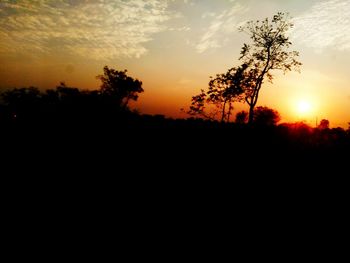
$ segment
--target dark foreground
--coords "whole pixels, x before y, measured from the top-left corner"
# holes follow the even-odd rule
[[[301,128],[296,130],[289,127],[251,127],[244,125],[227,125],[196,120],[171,120],[156,116],[143,116],[133,115],[115,122],[105,121],[70,121],[38,123],[32,122],[17,122],[2,126],[1,133],[1,170],[3,202],[9,221],[20,229],[31,229],[32,225],[47,226],[64,232],[63,226],[84,233],[92,227],[104,227],[106,222],[120,231],[139,234],[146,230],[172,229],[177,232],[184,227],[191,229],[199,227],[198,231],[204,233],[199,222],[218,225],[224,220],[227,227],[238,218],[246,224],[253,226],[266,220],[273,225],[284,218],[304,222],[305,216],[318,211],[333,216],[343,210],[344,201],[348,199],[349,135],[338,131],[317,131]],[[322,213],[317,218],[325,218]],[[105,229],[107,234],[111,229]]]
[[[139,175],[148,173],[165,175],[174,172],[180,176],[209,174],[221,176],[225,174],[230,175],[256,174],[264,171],[282,175],[292,171],[299,174],[321,171],[328,168],[334,169],[347,168],[350,145],[350,136],[348,132],[340,129],[316,130],[304,125],[254,126],[231,124],[224,124],[193,119],[185,120],[179,120],[167,119],[161,116],[152,116],[132,114],[114,119],[103,119],[85,120],[79,119],[47,121],[14,121],[3,123],[1,131],[2,149],[2,154],[8,162],[18,163],[13,168],[24,168],[20,163],[29,161],[26,165],[39,168],[45,165],[48,173],[57,171],[65,166],[65,174],[69,173],[70,169],[79,169],[72,173],[88,170],[100,174],[105,172],[109,174],[126,174],[135,172]]]

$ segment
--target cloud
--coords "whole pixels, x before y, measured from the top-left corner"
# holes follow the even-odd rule
[[[193,6],[196,4],[192,1],[194,0],[183,0],[184,4],[190,4],[188,5]],[[175,1],[177,0],[172,0]]]
[[[238,21],[242,14],[246,13],[249,9],[235,2],[229,10],[225,10],[218,14],[211,12],[207,12],[202,15],[202,19],[212,19],[209,26],[205,33],[204,33],[195,47],[198,53],[202,53],[210,49],[220,48],[227,43],[227,37],[234,32],[236,32],[238,27],[243,23]]]
[[[7,0],[2,0],[0,4],[0,54],[50,54],[57,52],[78,55],[94,59],[113,59],[123,57],[139,57],[148,52],[144,44],[151,41],[154,34],[166,30],[165,22],[175,15],[168,10],[168,1],[162,0],[132,0],[128,1],[120,0],[109,1],[105,0],[58,0],[54,1],[46,0],[39,0],[35,2],[28,0],[17,1]]]
[[[350,50],[350,0],[326,0],[315,4],[311,9],[304,14],[294,19],[295,29],[294,27],[293,36],[294,42],[302,43],[319,51],[321,51],[326,48],[331,48],[337,50]]]

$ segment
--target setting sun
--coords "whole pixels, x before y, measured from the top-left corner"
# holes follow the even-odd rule
[[[306,114],[310,112],[311,110],[311,104],[307,101],[299,101],[297,107],[297,109],[298,113],[302,114]]]

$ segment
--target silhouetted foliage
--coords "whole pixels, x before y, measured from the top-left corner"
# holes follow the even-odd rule
[[[281,119],[280,114],[275,110],[267,107],[259,106],[260,107],[256,107],[254,111],[254,124],[260,125],[271,126],[276,125]]]
[[[322,119],[319,125],[318,124],[318,128],[322,130],[329,129],[329,124],[330,124],[328,120],[326,119]]]
[[[2,99],[7,107],[11,115],[11,118],[16,119],[20,118],[25,119],[38,115],[37,114],[40,109],[41,99],[41,94],[38,88],[32,87],[28,88],[16,88],[12,90],[8,90],[2,93],[1,94]]]
[[[235,101],[242,101],[244,92],[244,100],[249,104],[249,116],[248,123],[252,124],[254,120],[255,107],[258,101],[260,91],[266,77],[271,83],[273,79],[272,71],[277,70],[281,70],[285,72],[293,70],[298,70],[301,65],[296,59],[299,54],[295,51],[288,51],[292,44],[288,38],[287,33],[293,26],[289,19],[288,15],[283,13],[277,13],[270,21],[267,17],[264,21],[251,21],[239,29],[242,31],[248,33],[252,41],[251,45],[246,44],[242,47],[240,60],[244,62],[240,67],[229,69],[226,74],[218,74],[215,78],[210,81],[208,91],[201,90],[201,93],[192,97],[192,103],[188,113],[192,115],[199,115],[212,120],[220,118],[222,122],[229,122],[233,107],[232,104]],[[214,107],[207,107],[210,105],[214,105]]]
[[[108,66],[104,66],[104,75],[98,75],[97,78],[101,80],[102,84],[101,85],[101,93],[106,99],[110,101],[121,109],[128,109],[128,104],[130,100],[136,101],[138,98],[138,94],[144,92],[142,86],[142,82],[127,75],[127,70],[119,71],[114,69],[110,69]]]
[[[236,114],[236,118],[235,122],[238,124],[245,124],[247,122],[248,118],[248,112],[244,111],[241,111]]]
[[[313,129],[307,124],[303,122],[298,122],[294,123],[285,123],[280,125],[280,127],[282,127],[286,129],[286,138],[288,142],[289,143],[293,144],[293,148],[298,146],[303,147],[301,148],[308,147],[311,143],[312,145],[312,137]]]
[[[127,114],[138,114],[128,111],[127,104],[123,105],[123,110],[127,109],[127,111],[120,112],[120,105],[116,103],[114,94],[103,93],[97,90],[81,90],[77,88],[67,86],[63,81],[54,89],[50,89],[42,92],[38,89],[33,87],[8,90],[1,94],[4,109],[1,114],[3,115],[2,119],[6,119],[14,121],[18,123],[26,121],[27,122],[36,121],[36,122],[65,123],[71,123],[73,126],[83,122],[86,123],[98,120],[106,120],[118,117],[120,121]],[[135,98],[133,94],[129,94],[129,98]],[[136,82],[136,84],[141,82]]]
[[[132,162],[130,169],[139,164],[134,157],[138,155],[143,159],[148,156],[153,167],[157,168],[159,164],[165,164],[169,167],[177,167],[177,159],[193,166],[197,165],[195,172],[199,169],[212,169],[216,171],[228,165],[242,165],[247,168],[256,167],[260,171],[261,167],[269,169],[283,160],[286,166],[305,160],[316,164],[328,162],[332,158],[338,162],[339,158],[347,158],[347,154],[350,150],[350,133],[341,128],[329,129],[312,128],[304,123],[281,124],[277,126],[280,116],[275,110],[265,107],[255,107],[254,112],[254,125],[245,125],[247,118],[247,112],[243,111],[236,114],[236,123],[229,122],[232,111],[232,103],[245,97],[243,92],[249,84],[249,72],[242,67],[221,75],[210,81],[208,91],[200,93],[195,100],[200,106],[200,111],[204,112],[206,106],[218,104],[218,117],[215,121],[197,118],[181,119],[172,119],[162,115],[144,115],[120,108],[127,107],[127,100],[118,105],[114,92],[102,92],[102,90],[82,90],[60,83],[56,88],[44,91],[32,87],[9,90],[1,93],[0,108],[0,130],[2,142],[2,152],[9,154],[4,148],[3,143],[9,143],[9,149],[14,149],[13,159],[19,164],[17,156],[19,152],[26,152],[26,156],[34,149],[42,147],[41,151],[45,156],[49,152],[54,153],[58,149],[63,150],[63,154],[58,157],[52,167],[56,167],[67,160],[66,156],[70,154],[73,161],[79,154],[93,155],[93,159],[101,155],[101,169],[108,161],[118,173],[118,167],[123,167],[125,161]],[[94,145],[100,149],[91,151]],[[22,147],[29,142],[33,145]],[[150,154],[150,150],[154,151],[155,155]],[[180,175],[184,169],[177,171]],[[118,159],[114,154],[119,154]]]
[[[243,46],[240,59],[244,64],[248,66],[247,71],[247,76],[250,80],[251,85],[246,90],[246,101],[250,107],[249,112],[249,123],[254,122],[254,109],[258,101],[259,93],[266,77],[270,82],[273,79],[272,70],[281,70],[285,72],[295,69],[299,69],[302,64],[295,59],[299,54],[295,51],[290,52],[288,50],[292,44],[288,38],[287,33],[293,26],[289,19],[288,15],[283,13],[277,13],[270,21],[267,17],[264,21],[251,21],[239,29],[242,31],[248,33],[252,41],[252,45],[244,44]]]
[[[227,71],[227,73],[217,75],[216,78],[211,78],[207,92],[202,89],[200,94],[192,97],[192,103],[190,107],[189,114],[202,116],[209,119],[214,120],[218,118],[223,122],[230,122],[230,118],[232,114],[233,106],[234,101],[243,101],[243,87],[242,83],[244,79],[244,73],[245,67],[243,66],[238,68],[232,68]]]

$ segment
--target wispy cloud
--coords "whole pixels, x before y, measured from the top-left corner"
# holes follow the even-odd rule
[[[182,1],[186,4],[192,5],[191,6],[195,5],[196,4],[192,1],[194,0],[184,0]],[[172,0],[175,1],[177,0]]]
[[[242,23],[241,15],[247,12],[248,8],[241,5],[232,1],[233,5],[229,10],[225,10],[218,14],[212,12],[203,14],[201,19],[212,19],[209,26],[205,33],[204,33],[195,47],[198,53],[202,53],[210,49],[220,48],[227,42],[228,36],[237,30],[237,29]]]
[[[350,50],[350,0],[325,0],[314,5],[311,10],[309,10],[304,14],[294,19],[295,26],[294,35],[293,34],[294,40],[316,49],[316,50],[321,51],[326,48],[331,48],[339,50]]]
[[[15,54],[29,53],[38,54],[60,51],[95,59],[107,59],[123,57],[140,57],[146,53],[145,43],[151,41],[154,34],[166,29],[164,23],[175,15],[168,11],[168,0],[132,0],[128,1],[120,0],[109,1],[105,0],[59,0],[55,1],[45,0],[32,1],[28,0],[17,1],[7,0],[2,0],[0,4],[0,53]]]

